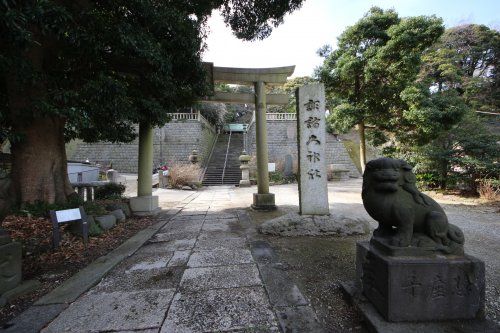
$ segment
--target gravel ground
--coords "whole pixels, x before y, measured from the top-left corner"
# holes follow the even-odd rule
[[[363,332],[359,314],[343,297],[339,282],[354,280],[355,243],[360,240],[369,239],[371,235],[353,237],[265,237],[273,246],[287,266],[289,274],[310,301],[318,316],[328,332]],[[466,239],[465,247],[466,253],[484,261],[486,266],[486,316],[500,325],[500,203],[487,204],[474,200],[457,197],[435,195],[430,194],[443,206],[450,222],[460,227],[464,232]],[[329,184],[330,209],[343,215],[368,219],[373,229],[378,225],[367,215],[362,204],[360,193],[361,187],[361,179]],[[252,212],[253,219],[258,225],[266,220],[299,209],[295,206],[281,206],[275,214]],[[289,194],[291,185],[273,186],[271,190],[278,197],[280,192]]]
[[[486,274],[486,311],[487,317],[495,321],[500,325],[500,211],[498,206],[473,206],[460,204],[456,205],[445,204],[443,207],[448,216],[450,222],[460,227],[464,232],[466,238],[465,245],[465,251],[470,255],[477,257],[485,262]]]

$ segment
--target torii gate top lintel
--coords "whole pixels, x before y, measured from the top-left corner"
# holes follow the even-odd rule
[[[294,65],[290,66],[266,68],[245,68],[223,67],[213,66],[213,63],[205,63],[209,76],[209,80],[213,83],[221,82],[230,84],[251,85],[261,82],[267,85],[282,85],[287,82],[287,78],[292,75],[295,69]],[[252,103],[256,100],[254,94],[214,92],[213,96],[207,97],[204,101],[230,103]],[[269,94],[267,100],[267,104],[287,104],[289,99],[288,95],[284,94]]]
[[[281,85],[286,83],[288,77],[292,75],[295,69],[295,66],[276,67],[268,68],[246,68],[224,67],[213,66],[213,63],[206,63],[213,82],[222,82],[230,84],[252,85],[256,82],[264,82],[270,85]]]

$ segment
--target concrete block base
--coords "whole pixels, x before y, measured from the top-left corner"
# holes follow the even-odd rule
[[[275,204],[275,195],[272,193],[264,194],[254,193],[253,196],[253,203],[251,207],[256,210],[274,210],[277,208]]]
[[[239,185],[241,187],[250,187],[251,185],[251,184],[250,180],[240,180]]]
[[[390,256],[383,254],[367,242],[357,242],[357,279],[361,281],[363,294],[378,311],[384,319],[390,322],[429,321],[440,320],[477,319],[484,317],[485,289],[485,271],[483,262],[473,257],[467,256],[438,255],[430,256]]]
[[[158,196],[142,196],[138,197],[134,197],[130,198],[129,204],[133,214],[137,216],[145,216],[154,215],[161,211],[159,205],[159,201]]]

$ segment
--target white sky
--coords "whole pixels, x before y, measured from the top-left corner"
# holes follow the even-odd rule
[[[209,21],[210,33],[207,40],[208,48],[204,55],[203,60],[213,62],[215,66],[234,67],[278,67],[292,65],[296,65],[294,76],[312,75],[314,68],[322,63],[322,59],[316,55],[317,49],[326,44],[335,45],[337,37],[344,31],[346,27],[352,25],[357,21],[373,6],[378,6],[385,9],[394,8],[400,16],[433,15],[443,18],[445,25],[449,27],[465,23],[472,23],[483,24],[498,29],[500,28],[500,0],[306,0],[301,8],[285,18],[285,22],[273,31],[272,35],[263,41],[247,42],[239,40],[233,36],[230,28],[226,27],[221,16],[215,11]]]

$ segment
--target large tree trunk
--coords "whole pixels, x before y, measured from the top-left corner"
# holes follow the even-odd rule
[[[67,172],[67,166],[64,137],[64,120],[57,117],[49,117],[45,118],[36,118],[22,125],[18,124],[13,130],[21,135],[20,140],[12,143],[12,183],[17,203],[42,201],[50,203],[63,203],[67,201],[68,196],[74,192],[70,184]]]
[[[444,191],[447,187],[448,177],[448,171],[449,167],[447,161],[441,161],[440,166],[439,175],[440,173],[439,184],[439,188]]]
[[[47,93],[46,83],[41,76],[31,84],[19,79],[25,75],[14,66],[7,73],[5,77],[0,79],[5,79],[9,104],[9,115],[11,132],[17,137],[11,141],[12,164],[11,177],[11,188],[14,204],[41,201],[49,203],[65,203],[70,194],[74,193],[70,184],[67,169],[64,135],[65,119],[55,115],[51,116],[45,115],[38,108],[38,102],[44,101]],[[46,36],[42,34],[37,26],[33,25],[31,29],[35,43],[21,54],[30,64],[35,72],[44,73],[44,60],[51,51],[54,40],[48,40]]]

